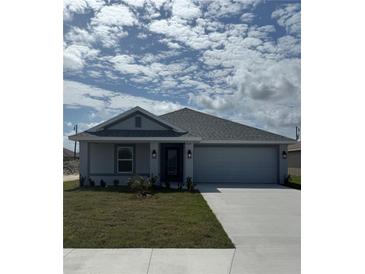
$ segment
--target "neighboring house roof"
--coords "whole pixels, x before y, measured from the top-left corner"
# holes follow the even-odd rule
[[[63,149],[63,157],[74,157],[74,152],[68,149],[64,148]],[[76,155],[77,158],[79,156],[77,152]]]
[[[276,144],[281,143],[285,144],[294,143],[295,140],[276,134],[272,133],[208,114],[187,108],[182,109],[159,116],[155,116],[139,107],[136,107],[94,127],[84,132],[68,137],[72,140],[107,140],[112,141],[133,139],[138,141],[149,140],[159,140],[174,141],[172,140],[196,141],[204,143],[250,143],[274,143]],[[139,112],[144,114],[169,128],[169,130],[128,130],[108,129],[109,126]]]
[[[235,122],[187,108],[185,108],[159,116],[164,120],[177,125],[187,131],[192,135],[201,137],[203,141],[210,141],[214,142],[219,141],[236,141],[259,142],[293,142],[294,140],[286,137],[248,126]]]
[[[301,151],[301,141],[297,142],[298,143],[288,145],[288,151]]]

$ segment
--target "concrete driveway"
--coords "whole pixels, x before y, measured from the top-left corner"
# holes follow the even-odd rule
[[[293,274],[300,273],[300,200],[300,191],[276,185],[233,185],[203,184],[198,187],[202,194],[230,237],[236,247],[231,269],[230,274],[237,274],[242,273],[249,274],[253,273],[258,274],[273,274],[277,273],[284,274]]]

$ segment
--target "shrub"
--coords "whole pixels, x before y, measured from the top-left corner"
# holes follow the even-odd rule
[[[106,187],[106,183],[102,178],[100,181],[100,185],[103,189],[104,188]]]
[[[94,187],[95,186],[95,182],[90,178],[88,180],[89,182],[89,186]]]
[[[184,184],[184,182],[182,181],[180,182],[178,182],[178,190],[181,191],[182,191]]]
[[[145,178],[141,176],[135,175],[137,176],[130,177],[128,180],[128,186],[130,189],[132,191],[138,194],[136,195],[138,196],[147,196],[147,194],[151,194],[152,185],[151,184],[150,180]]]
[[[114,186],[118,186],[119,185],[119,181],[120,180],[117,179],[113,180],[113,184]]]
[[[79,181],[80,187],[83,187],[85,182],[85,177],[84,177],[80,175]]]
[[[194,184],[191,177],[187,177],[186,181],[187,189],[188,191],[193,192],[194,192],[196,184]]]
[[[152,188],[154,188],[155,187],[158,180],[158,176],[154,176],[152,175],[150,179],[149,179],[151,183]]]
[[[166,189],[170,189],[170,183],[167,179],[165,182],[165,185]]]

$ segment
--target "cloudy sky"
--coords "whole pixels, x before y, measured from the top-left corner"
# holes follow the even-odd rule
[[[72,147],[66,136],[73,133],[73,125],[78,123],[79,129],[83,130],[137,105],[157,114],[162,114],[186,106],[290,137],[295,137],[295,126],[300,125],[300,1],[262,0],[122,0],[118,1],[88,0],[64,0],[64,147]]]

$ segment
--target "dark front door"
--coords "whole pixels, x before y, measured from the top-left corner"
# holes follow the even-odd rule
[[[162,151],[161,155],[163,156],[161,160],[162,160],[162,164],[161,168],[162,174],[162,180],[164,181],[168,180],[170,182],[180,182],[182,179],[182,145],[180,144],[164,144],[162,147]]]

